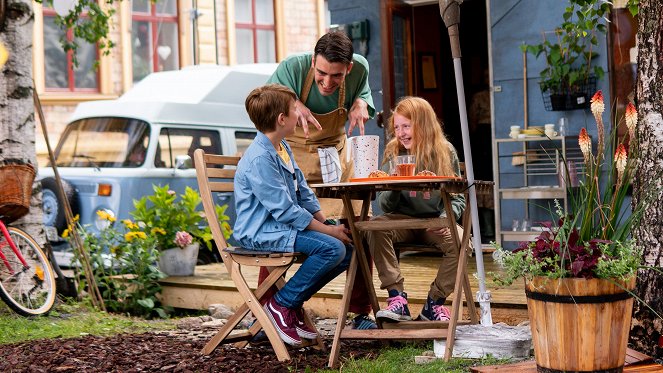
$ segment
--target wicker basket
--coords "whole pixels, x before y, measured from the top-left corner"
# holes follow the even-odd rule
[[[35,175],[35,171],[34,167],[28,164],[10,164],[0,166],[0,216],[4,222],[10,222],[18,219],[28,213],[32,194],[32,188]]]

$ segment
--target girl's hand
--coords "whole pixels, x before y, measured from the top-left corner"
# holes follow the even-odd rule
[[[435,235],[441,236],[444,237],[451,237],[450,233],[450,229],[448,227],[444,227],[442,228],[430,228],[426,229],[426,231]]]

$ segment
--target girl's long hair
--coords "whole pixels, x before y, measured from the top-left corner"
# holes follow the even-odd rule
[[[396,138],[394,128],[394,114],[397,113],[410,120],[412,127],[413,145],[409,153],[416,156],[416,171],[429,170],[440,176],[455,176],[451,153],[452,146],[448,141],[443,131],[442,126],[430,104],[423,98],[407,96],[399,101],[388,121],[387,135],[390,140],[385,147],[383,164],[403,153],[408,153]]]

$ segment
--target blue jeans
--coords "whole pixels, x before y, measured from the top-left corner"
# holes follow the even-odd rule
[[[277,303],[285,307],[293,309],[301,308],[304,302],[311,298],[314,294],[348,268],[350,262],[353,249],[351,245],[347,246],[334,237],[312,230],[298,231],[293,250],[308,255],[306,259],[291,279],[287,281],[286,285],[276,293],[274,297]]]

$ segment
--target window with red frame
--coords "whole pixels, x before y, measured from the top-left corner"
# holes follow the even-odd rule
[[[133,81],[136,82],[153,72],[179,69],[178,17],[176,0],[160,0],[154,3],[148,0],[132,0],[132,47]]]
[[[274,7],[273,0],[235,0],[235,6],[237,59],[237,63],[276,62],[276,57],[275,28],[274,15]]]
[[[60,26],[55,24],[56,12],[44,2],[43,15],[44,30],[43,34],[44,40],[45,84],[46,91],[75,92],[99,92],[99,81],[98,70],[93,66],[99,56],[97,47],[80,38],[75,38],[72,30],[62,30]],[[73,51],[65,52],[61,44],[61,38],[65,38],[70,42],[76,40],[78,44],[77,54],[78,66],[73,65]]]

